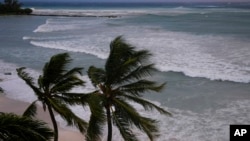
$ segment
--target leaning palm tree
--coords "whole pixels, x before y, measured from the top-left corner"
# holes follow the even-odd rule
[[[38,120],[33,119],[25,116],[22,116],[16,115],[12,113],[2,113],[1,111],[0,116],[0,140],[7,141],[12,141],[16,140],[21,141],[49,141],[52,137],[53,139],[53,131],[47,126],[45,122]]]
[[[77,86],[81,86],[85,84],[77,75],[81,74],[82,68],[73,68],[69,70],[67,67],[72,60],[68,53],[61,53],[51,57],[50,61],[46,63],[43,69],[43,74],[39,76],[37,84],[34,83],[34,79],[26,72],[23,70],[26,68],[18,68],[17,71],[20,78],[24,80],[29,87],[33,90],[38,99],[33,102],[29,108],[28,112],[24,112],[27,114],[35,115],[35,110],[37,100],[38,101],[42,102],[43,108],[45,112],[48,109],[53,125],[54,131],[54,141],[58,141],[58,127],[55,118],[54,112],[58,113],[61,117],[67,121],[68,125],[75,126],[83,133],[87,127],[87,123],[72,112],[68,106],[69,105],[75,104],[67,93],[73,88]]]
[[[144,92],[151,91],[159,92],[164,87],[165,83],[161,84],[157,84],[156,82],[146,79],[156,70],[153,64],[149,63],[148,59],[152,55],[146,50],[136,51],[134,47],[127,43],[119,36],[112,41],[110,45],[110,52],[108,57],[104,68],[98,68],[91,66],[88,71],[88,75],[91,80],[92,84],[99,90],[99,96],[102,101],[100,106],[103,106],[106,112],[106,116],[108,128],[108,132],[107,141],[112,141],[112,123],[118,128],[124,140],[129,141],[136,141],[138,140],[136,136],[131,129],[134,126],[146,134],[151,141],[158,135],[157,121],[153,119],[142,116],[133,106],[131,102],[137,103],[143,106],[145,110],[150,110],[154,109],[163,114],[170,115],[170,113],[154,104],[142,98]]]

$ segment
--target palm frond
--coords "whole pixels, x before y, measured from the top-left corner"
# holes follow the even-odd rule
[[[36,104],[37,100],[33,102],[32,102],[26,110],[24,111],[23,116],[31,118],[35,117],[35,116],[37,113],[37,108]]]
[[[119,36],[112,41],[110,45],[110,52],[109,57],[108,57],[105,65],[105,69],[107,77],[106,84],[110,85],[112,84],[121,77],[121,66],[128,60],[129,60],[135,51],[133,46],[132,46],[124,41],[121,36]]]
[[[118,84],[129,82],[130,82],[141,79],[141,78],[149,76],[156,70],[153,66],[155,65],[153,64],[148,64],[150,65],[140,66],[136,66],[138,67],[132,70],[129,70],[128,75],[127,73],[119,80],[120,82]]]
[[[130,127],[131,129],[131,125],[130,125],[124,120],[123,119],[122,115],[118,114],[120,113],[114,112],[112,116],[114,117],[112,118],[114,123],[117,127],[119,129],[120,133],[122,136],[124,140],[129,141],[138,141],[138,140],[131,130]]]
[[[143,130],[149,138],[151,141],[152,141],[157,137],[159,136],[159,132],[158,128],[156,124],[159,122],[150,118],[144,117],[140,117],[141,127],[142,129],[140,130]]]
[[[18,76],[24,80],[25,80],[25,82],[30,84],[33,85],[34,85],[33,79],[28,73],[23,70],[27,69],[24,67],[20,67],[22,68],[18,68],[16,69]]]
[[[45,89],[44,84],[43,86],[44,79],[43,81],[43,76],[41,75],[39,75],[39,77],[37,81],[37,83],[39,87],[39,89]]]
[[[133,57],[133,58],[137,58],[137,62],[144,65],[144,63],[148,63],[149,59],[152,55],[148,50],[141,50],[134,52]]]
[[[92,94],[91,94],[89,98],[87,100],[88,104],[90,108],[91,114],[89,122],[89,125],[87,131],[87,136],[86,134],[87,141],[99,141],[101,137],[102,133],[102,127],[104,124],[106,120],[103,108],[100,106],[101,102],[101,101],[98,95]]]
[[[105,72],[103,69],[94,67],[95,66],[90,66],[88,70],[88,76],[90,79],[93,85],[96,87],[98,84],[103,83],[106,81],[106,77]]]
[[[153,141],[154,138],[157,137],[158,129],[156,123],[157,125],[157,121],[149,118],[142,117],[133,107],[123,100],[121,99],[114,99],[115,103],[116,111],[117,112],[122,116],[123,120],[129,124],[134,125],[139,129],[145,132],[150,139],[152,141]]]
[[[123,94],[121,97],[127,98],[129,100],[137,103],[143,106],[146,111],[148,110],[152,110],[154,109],[158,111],[159,113],[171,116],[171,113],[156,105],[146,100],[139,97],[135,97],[130,95]]]
[[[139,125],[139,122],[140,115],[135,108],[123,100],[118,98],[114,99],[113,98],[115,110],[116,115],[117,114],[122,115],[124,121],[126,121],[129,125],[136,124],[134,125]],[[139,127],[141,126],[137,126]]]
[[[77,67],[73,68],[72,69],[68,71],[60,77],[59,76],[56,80],[56,82],[59,82],[65,79],[66,78],[67,78],[78,75],[82,75],[82,72],[83,68]]]
[[[71,76],[73,77],[66,78],[58,83],[52,86],[51,91],[51,93],[63,93],[71,90],[75,87],[79,86],[83,86],[84,85],[84,81],[83,81],[77,77],[75,76]]]
[[[128,60],[124,60],[124,61],[120,66],[119,70],[117,70],[121,72],[119,73],[123,75],[121,76],[126,76],[139,67],[139,68],[145,66],[149,66],[145,64],[148,63],[148,58],[152,55],[146,50],[142,50],[140,51],[134,51],[132,55],[128,58],[126,59]],[[154,65],[149,65],[153,68],[152,66]]]
[[[42,93],[38,87],[36,86],[35,85],[33,81],[33,79],[28,73],[24,71],[25,67],[21,67],[21,68],[16,69],[18,76],[25,81],[28,86],[32,89],[37,96],[41,96],[42,94]]]
[[[0,140],[2,136],[3,137],[7,138],[2,140],[10,140],[17,139],[21,141],[33,140],[40,141],[49,141],[53,136],[53,132],[44,122],[37,120],[32,119],[27,117],[22,117],[14,114],[8,113],[0,113]]]
[[[88,103],[88,101],[92,95],[96,93],[97,92],[92,92],[90,93],[61,93],[61,95],[55,95],[54,98],[55,98],[66,104],[73,105],[79,105],[86,106]]]
[[[65,73],[67,65],[72,61],[68,53],[60,53],[62,54],[57,54],[51,57],[51,59],[45,65],[43,69],[43,80],[42,84],[46,87],[50,87],[48,86],[52,83],[56,83],[56,80],[61,77]]]
[[[74,126],[79,129],[79,131],[83,133],[84,132],[86,131],[88,123],[84,121],[84,120],[80,118],[71,111],[68,106],[64,104],[58,100],[54,99],[48,99],[48,100],[55,111],[65,120],[66,120],[66,121],[69,126]]]
[[[158,85],[156,82],[147,80],[140,80],[136,82],[135,82],[125,85],[119,87],[119,89],[123,92],[137,96],[140,96],[140,94],[148,91],[160,92],[164,87],[166,83],[165,83]]]
[[[105,66],[105,70],[107,74],[107,80],[106,84],[110,84],[108,85],[123,83],[124,80],[129,80],[127,79],[123,79],[127,76],[132,72],[139,67],[144,66],[145,63],[148,63],[148,60],[151,55],[148,50],[144,50],[136,51],[134,47],[125,41],[123,40],[121,36],[119,36],[112,41],[110,45],[110,54],[106,62]]]

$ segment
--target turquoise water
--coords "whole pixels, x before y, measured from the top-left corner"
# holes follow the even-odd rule
[[[213,5],[174,5],[168,6],[160,5],[122,6],[113,5],[103,6],[75,6],[57,5],[56,7],[49,5],[33,5],[35,14],[60,15],[58,16],[0,16],[0,55],[1,73],[8,71],[15,72],[15,66],[25,66],[35,71],[34,75],[42,69],[44,62],[48,61],[48,58],[56,53],[68,51],[74,59],[74,65],[83,66],[86,72],[89,65],[93,65],[101,67],[104,63],[109,51],[109,42],[117,36],[122,35],[130,43],[141,49],[148,49],[153,53],[152,62],[154,62],[159,70],[154,77],[157,81],[168,83],[166,88],[161,94],[145,94],[147,98],[169,109],[175,116],[170,118],[159,115],[156,113],[147,115],[157,117],[161,122],[162,136],[157,140],[164,141],[174,139],[182,141],[210,141],[214,140],[227,141],[229,136],[229,124],[249,124],[250,110],[248,106],[250,103],[249,87],[250,75],[250,27],[248,26],[250,23],[250,10],[246,7],[222,5]],[[23,94],[17,93],[7,93],[7,96],[25,101],[30,98],[29,93]],[[9,91],[12,89],[6,83],[0,85]],[[16,78],[8,82],[17,85],[13,82],[19,82]],[[119,137],[119,133],[115,130],[115,136]],[[27,91],[20,87],[20,91]],[[108,17],[113,15],[117,17],[113,18]],[[92,87],[88,83],[87,87]],[[141,140],[145,139],[142,135]],[[93,17],[85,17],[90,15]]]

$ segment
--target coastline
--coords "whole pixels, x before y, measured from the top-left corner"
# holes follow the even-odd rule
[[[14,113],[20,115],[21,115],[24,110],[28,107],[29,103],[16,100],[6,97],[4,93],[0,93],[0,112],[9,112]],[[59,127],[59,141],[67,141],[71,140],[76,141],[83,141],[85,136],[80,133],[81,132],[73,131],[66,129],[62,128],[58,123]],[[53,129],[52,123],[48,114],[48,112],[44,112],[42,108],[43,107],[38,106],[38,109],[36,118],[45,122]]]
[[[135,41],[146,42],[146,46],[154,45],[152,51],[160,57],[156,61],[163,70],[158,72],[156,80],[163,82],[167,82],[167,88],[160,95],[147,95],[147,98],[156,102],[166,107],[172,108],[171,110],[176,118],[170,119],[161,117],[150,112],[149,116],[161,120],[161,132],[162,136],[160,140],[181,140],[185,138],[187,140],[218,140],[227,141],[229,136],[228,133],[228,128],[230,124],[248,124],[250,115],[248,106],[250,102],[249,98],[250,84],[244,83],[249,81],[248,77],[234,77],[238,79],[231,79],[235,74],[239,74],[244,69],[237,65],[233,65],[227,64],[225,68],[219,66],[224,64],[223,55],[219,56],[217,60],[214,60],[204,54],[199,57],[199,45],[203,45],[207,51],[219,53],[223,48],[229,57],[234,57],[240,59],[234,61],[247,64],[248,61],[241,60],[241,56],[247,56],[247,50],[243,48],[248,46],[248,40],[229,38],[225,35],[217,34],[221,31],[220,28],[213,35],[208,35],[204,32],[198,33],[199,35],[188,33],[186,29],[180,28],[180,32],[171,32],[163,28],[157,28],[163,24],[161,18],[164,20],[164,16],[148,15],[136,17],[122,16],[119,22],[115,19],[101,18],[79,18],[61,17],[31,15],[2,17],[1,25],[2,29],[3,37],[1,37],[1,57],[0,64],[3,60],[7,65],[1,65],[2,72],[13,72],[11,76],[3,74],[6,79],[14,77],[9,84],[8,88],[11,92],[6,91],[3,100],[7,97],[14,101],[10,109],[16,110],[20,107],[17,103],[23,100],[30,102],[32,95],[26,95],[26,86],[20,84],[16,79],[15,72],[15,68],[23,66],[32,69],[31,74],[37,76],[45,62],[49,57],[59,52],[66,51],[71,53],[77,64],[84,65],[86,71],[88,65],[101,65],[104,60],[98,58],[105,50],[101,44],[109,45],[104,40],[113,38],[112,36],[123,33],[125,37],[128,37],[132,43],[138,43]],[[68,141],[72,140],[71,135],[67,135],[68,132],[79,135],[77,131],[65,130],[60,128],[59,134],[63,141]],[[180,71],[176,70],[177,69],[169,64],[169,70],[164,67],[171,61],[178,64],[184,62]],[[145,24],[140,21],[144,21],[152,17],[160,22]],[[218,80],[216,68],[223,71]],[[226,15],[219,13],[210,14],[207,19],[214,15]],[[172,19],[179,19],[181,24],[183,18],[177,16]],[[196,75],[199,69],[205,76]],[[203,63],[211,68],[202,67],[200,63]],[[3,103],[0,95],[0,110]],[[169,45],[169,49],[164,48],[163,44]],[[25,108],[25,104],[19,112],[22,113]],[[243,82],[228,81],[230,80],[242,80]],[[217,44],[220,46],[221,50],[216,50]],[[84,45],[80,48],[75,48],[79,44]],[[90,48],[95,45],[99,48]],[[169,55],[164,55],[165,50]],[[184,52],[190,52],[193,56],[186,53]],[[190,69],[187,65],[194,66]],[[188,19],[192,15],[187,14]],[[131,25],[131,21],[137,21]],[[226,62],[230,62],[230,59],[226,59]],[[8,111],[8,105],[4,109]],[[42,110],[42,116],[46,116]],[[192,25],[190,20],[187,24]],[[242,29],[249,29],[243,26]],[[41,43],[37,45],[32,43]],[[173,21],[169,19],[165,21]],[[197,31],[201,30],[197,27]],[[228,31],[236,31],[237,29]],[[215,69],[209,69],[215,67]]]

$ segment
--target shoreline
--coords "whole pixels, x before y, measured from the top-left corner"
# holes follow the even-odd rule
[[[29,105],[29,103],[17,100],[12,99],[5,96],[7,94],[1,93],[0,94],[0,112],[13,113],[20,115],[24,112],[24,111]],[[59,137],[59,141],[67,141],[71,140],[76,141],[81,141],[85,140],[84,135],[83,136],[80,132],[74,131],[60,127],[60,125],[58,122]],[[36,118],[43,121],[47,123],[52,130],[53,128],[52,123],[49,116],[48,112],[44,112],[42,108],[43,107],[38,106]]]

